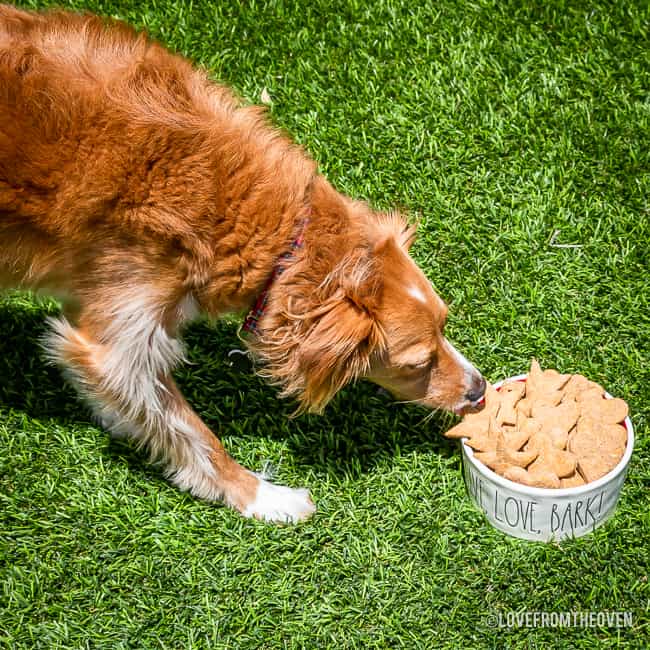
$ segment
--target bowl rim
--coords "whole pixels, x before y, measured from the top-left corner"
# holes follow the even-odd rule
[[[623,423],[627,431],[627,441],[624,453],[618,464],[609,472],[595,481],[580,486],[565,488],[543,488],[529,486],[504,478],[483,464],[474,457],[474,450],[466,444],[467,438],[461,438],[461,444],[463,453],[471,464],[490,481],[504,488],[530,496],[547,497],[571,497],[590,492],[608,484],[620,474],[625,471],[632,455],[634,444],[634,433],[632,423],[628,414]],[[503,379],[492,385],[498,389],[507,381],[525,381],[528,376],[528,372]],[[610,400],[614,397],[605,391],[605,397]]]

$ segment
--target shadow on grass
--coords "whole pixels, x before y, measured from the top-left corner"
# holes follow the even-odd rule
[[[276,389],[267,385],[250,370],[240,370],[228,361],[228,351],[242,346],[236,335],[236,324],[221,322],[215,325],[195,323],[185,332],[189,363],[178,369],[175,376],[184,394],[216,434],[224,438],[233,454],[237,457],[237,445],[258,438],[283,441],[296,464],[320,473],[353,475],[370,471],[379,461],[385,461],[396,454],[414,451],[431,452],[447,457],[457,454],[456,446],[441,435],[451,422],[449,416],[435,414],[425,421],[428,414],[425,410],[393,403],[390,398],[367,381],[345,388],[320,416],[308,415],[291,418],[295,403],[278,399]],[[36,419],[52,419],[65,423],[91,423],[93,418],[74,390],[64,382],[58,369],[47,364],[38,341],[46,331],[45,317],[57,313],[55,305],[34,303],[26,300],[0,301],[0,406],[22,412]],[[121,440],[112,440],[107,450],[111,457],[151,476],[156,473],[132,444]]]

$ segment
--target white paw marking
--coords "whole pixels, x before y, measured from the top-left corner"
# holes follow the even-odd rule
[[[295,489],[280,485],[276,485],[260,478],[256,496],[253,502],[249,504],[242,514],[247,517],[253,517],[274,522],[294,523],[306,519],[314,513],[316,508],[311,499],[308,490],[304,488]]]

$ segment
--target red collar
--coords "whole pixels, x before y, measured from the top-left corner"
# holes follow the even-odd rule
[[[258,325],[259,321],[265,313],[270,290],[274,282],[284,271],[288,262],[294,258],[296,250],[302,247],[304,243],[304,234],[309,221],[308,217],[302,220],[299,234],[290,245],[290,249],[281,255],[278,259],[271,274],[267,280],[253,307],[249,312],[243,324],[242,328],[244,332],[254,334],[259,334]]]

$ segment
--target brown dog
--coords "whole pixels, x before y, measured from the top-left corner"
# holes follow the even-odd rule
[[[294,522],[315,511],[307,491],[273,485],[237,464],[183,398],[170,376],[173,366],[184,357],[178,330],[201,312],[212,316],[249,309],[262,293],[248,326],[256,332],[250,343],[261,362],[264,374],[282,387],[282,395],[296,397],[304,410],[320,411],[343,385],[358,378],[369,378],[400,397],[429,407],[461,411],[482,398],[486,382],[443,336],[447,308],[407,253],[415,231],[397,214],[381,214],[336,192],[300,149],[266,123],[260,108],[241,106],[228,89],[210,82],[205,73],[122,23],[65,12],[31,13],[0,5],[0,284],[51,289],[68,296],[64,317],[53,320],[46,347],[109,429],[133,437],[164,465],[171,482],[201,498],[222,500],[246,516]]]

